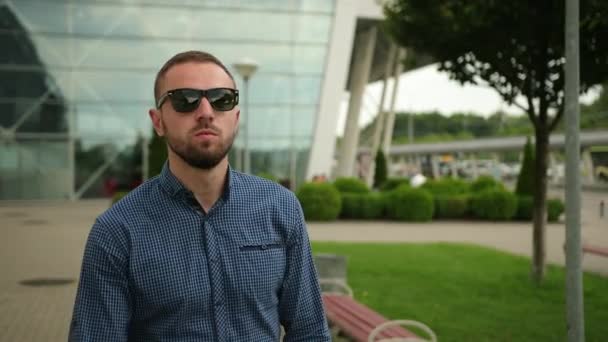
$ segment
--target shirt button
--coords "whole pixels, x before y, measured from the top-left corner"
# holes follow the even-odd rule
[[[220,307],[222,304],[221,300],[216,300],[215,302],[215,306],[218,307]]]
[[[261,249],[265,250],[269,247],[265,244],[263,244],[262,246],[261,244]]]

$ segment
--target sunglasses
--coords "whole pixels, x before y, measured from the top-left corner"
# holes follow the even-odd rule
[[[205,90],[186,88],[181,88],[168,91],[158,99],[157,106],[160,109],[168,97],[174,110],[181,113],[186,113],[194,111],[198,108],[203,97],[207,98],[212,108],[217,111],[228,111],[233,109],[239,102],[239,95],[238,90],[229,88],[214,88]]]

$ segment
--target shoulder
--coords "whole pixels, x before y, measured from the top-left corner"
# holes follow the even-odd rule
[[[161,203],[166,196],[160,187],[158,177],[154,177],[139,186],[117,202],[112,205],[105,211],[98,216],[91,232],[91,238],[99,238],[123,240],[128,240],[131,234],[130,229],[138,226],[137,222],[143,220],[156,210],[153,209],[161,207]]]
[[[233,171],[233,178],[235,182],[234,187],[239,196],[243,196],[261,201],[269,201],[275,204],[279,204],[284,207],[288,208],[297,209],[299,207],[299,203],[294,193],[290,190],[281,185],[276,182],[256,176],[245,174],[239,172]]]

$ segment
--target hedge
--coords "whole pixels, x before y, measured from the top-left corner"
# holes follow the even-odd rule
[[[340,215],[341,218],[348,219],[382,219],[384,212],[384,201],[382,196],[378,193],[367,193],[363,194],[355,193],[342,193],[342,209]]]
[[[494,188],[473,195],[471,202],[471,210],[474,216],[480,219],[497,220],[509,220],[516,214],[517,208],[517,198],[514,194],[507,191]]]
[[[401,221],[431,221],[434,213],[434,203],[432,195],[426,190],[418,188],[411,188],[407,185],[403,185],[398,188],[386,194],[385,208],[388,218]]]
[[[434,180],[430,180],[423,184],[421,188],[428,190],[431,194],[435,196],[446,195],[461,195],[469,193],[471,186],[468,182],[459,179],[443,178],[445,179]]]
[[[340,193],[367,193],[371,191],[367,186],[365,182],[357,178],[351,177],[345,177],[341,178],[337,178],[334,182],[334,185]]]
[[[564,211],[565,210],[564,203],[559,199],[548,199],[547,204],[547,211],[548,221],[550,222],[554,222],[558,221],[561,215]]]
[[[435,196],[435,218],[453,219],[460,218],[465,218],[469,215],[470,209],[470,195],[466,194],[462,195],[441,195]]]
[[[490,189],[505,190],[505,188],[503,184],[490,176],[480,176],[474,181],[472,183],[470,188],[472,193],[480,193]]]
[[[383,192],[395,190],[397,188],[403,185],[408,185],[409,187],[410,182],[408,178],[388,178],[383,184],[380,188],[380,191],[385,191]]]
[[[342,203],[340,193],[332,184],[326,183],[304,183],[299,189],[296,194],[301,204],[304,214],[306,220],[315,221],[331,221],[337,219],[340,212]]]

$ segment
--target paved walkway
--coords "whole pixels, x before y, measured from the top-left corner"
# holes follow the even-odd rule
[[[72,308],[84,245],[88,232],[95,217],[110,204],[105,200],[87,200],[74,203],[66,202],[0,202],[0,316],[0,342],[65,341]],[[453,241],[474,243],[489,246],[523,255],[529,255],[531,251],[531,224],[507,223],[436,222],[429,224],[404,224],[389,222],[339,222],[326,224],[309,224],[309,230],[312,240],[347,241],[433,242],[438,241]],[[608,217],[600,219],[598,213],[599,200],[604,199],[608,203],[608,193],[585,193],[583,197],[583,239],[608,247]],[[550,224],[547,230],[547,257],[549,262],[563,264],[564,258],[562,247],[564,239],[564,224]],[[18,282],[39,278],[62,278],[75,280],[69,285],[46,287],[23,286]],[[608,259],[587,255],[583,263],[584,269],[608,275]]]

